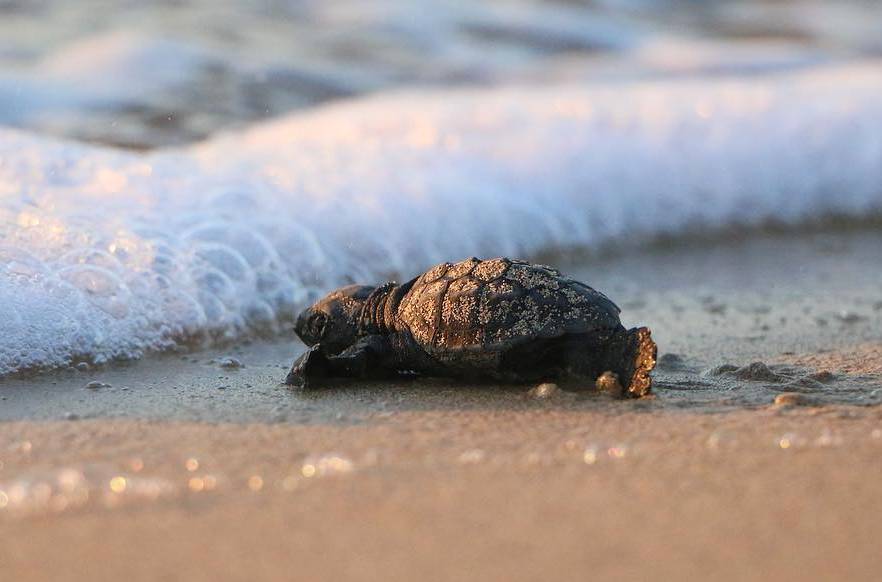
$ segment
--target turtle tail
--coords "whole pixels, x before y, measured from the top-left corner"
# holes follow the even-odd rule
[[[629,396],[637,398],[650,393],[652,382],[650,373],[656,365],[657,353],[657,347],[651,336],[650,330],[644,327],[621,331],[609,340],[606,359],[607,369],[616,373],[624,389]]]

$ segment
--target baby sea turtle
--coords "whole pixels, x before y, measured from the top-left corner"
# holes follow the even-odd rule
[[[285,383],[304,387],[319,384],[326,378],[373,378],[410,374],[521,382],[547,380],[594,381],[602,376],[604,386],[610,383],[611,372],[628,394],[637,397],[647,394],[652,386],[649,374],[656,363],[656,347],[647,328],[624,329],[619,319],[620,309],[605,295],[548,267],[505,258],[486,260],[474,258],[456,263],[443,263],[404,284],[387,283],[378,287],[352,285],[336,290],[300,314],[294,330],[310,348],[294,363]]]

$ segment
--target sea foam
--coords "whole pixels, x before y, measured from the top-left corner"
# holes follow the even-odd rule
[[[528,256],[548,249],[630,244],[661,236],[775,222],[796,225],[830,216],[862,218],[882,212],[882,76],[877,66],[833,67],[747,80],[726,78],[401,93],[386,94],[297,114],[183,149],[135,154],[58,141],[13,130],[0,130],[0,375],[33,368],[130,358],[179,345],[281,330],[301,306],[330,288],[351,281],[378,282],[390,276],[410,276],[436,262],[471,256]]]

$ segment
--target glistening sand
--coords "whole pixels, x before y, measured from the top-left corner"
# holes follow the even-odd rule
[[[8,579],[184,579],[537,580],[718,578],[723,579],[874,579],[881,568],[878,492],[882,471],[882,377],[880,371],[882,304],[881,236],[871,229],[847,234],[830,229],[812,234],[747,236],[725,242],[695,242],[598,260],[555,257],[560,266],[605,291],[622,305],[625,323],[651,325],[662,356],[655,399],[612,401],[592,394],[561,392],[537,399],[524,387],[464,386],[438,380],[350,386],[306,394],[288,391],[278,383],[301,347],[297,342],[236,344],[222,351],[169,355],[88,372],[60,372],[0,382],[0,537],[0,563]],[[781,392],[800,393],[804,405],[773,405]],[[212,359],[235,356],[246,367],[227,370]],[[85,389],[91,380],[110,385]]]

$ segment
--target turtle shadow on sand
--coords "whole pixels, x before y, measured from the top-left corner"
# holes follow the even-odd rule
[[[593,410],[650,412],[666,408],[712,413],[737,411],[745,408],[787,411],[796,408],[811,410],[830,405],[864,406],[882,403],[882,381],[878,376],[854,374],[791,364],[752,362],[741,365],[725,364],[709,367],[685,355],[667,352],[660,355],[652,377],[653,392],[640,399],[632,399],[629,406],[621,407],[628,401],[618,401],[597,389],[596,382],[585,380],[550,382],[541,381],[513,383],[406,375],[382,379],[327,378],[322,386],[306,390],[295,389],[299,399],[324,404],[359,401],[368,408],[390,406],[396,410],[544,409]]]
[[[617,397],[597,390],[594,385],[581,385],[574,383],[537,382],[533,383],[506,383],[431,377],[417,377],[412,379],[380,380],[368,380],[334,379],[321,387],[307,390],[294,389],[296,400],[324,409],[343,411],[344,415],[371,416],[377,413],[446,412],[461,414],[477,411],[528,411],[533,410],[571,412],[586,411],[615,414],[628,410],[654,410],[660,403],[653,395],[638,399]]]

